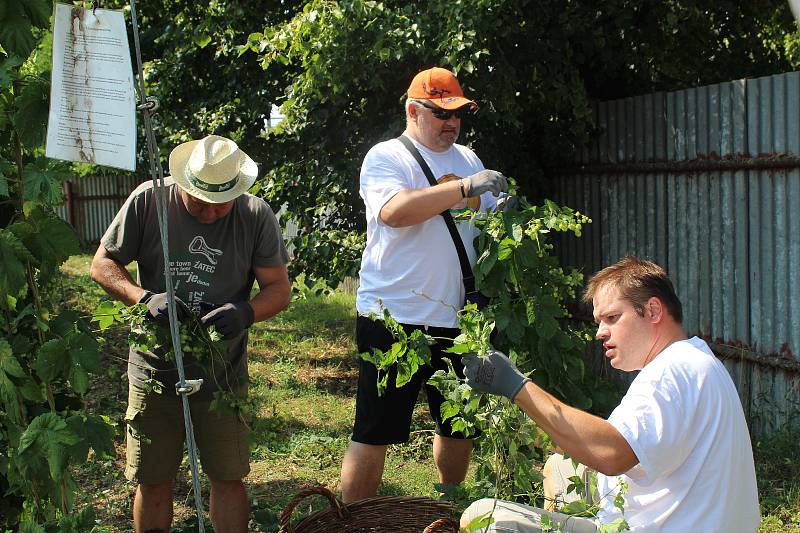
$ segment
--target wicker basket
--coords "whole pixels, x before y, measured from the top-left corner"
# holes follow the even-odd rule
[[[345,504],[326,488],[319,486],[302,490],[289,502],[280,517],[280,533],[458,533],[458,523],[451,518],[453,510],[449,503],[420,497],[376,497]],[[330,502],[330,508],[313,514],[303,519],[294,526],[290,525],[291,514],[302,499],[315,494],[325,496]]]

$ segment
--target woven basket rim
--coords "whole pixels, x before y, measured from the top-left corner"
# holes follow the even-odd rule
[[[301,490],[286,507],[281,515],[281,533],[342,533],[342,531],[383,531],[397,533],[431,531],[457,531],[457,523],[453,518],[453,505],[449,502],[418,496],[377,496],[345,504],[326,487],[318,486]],[[305,517],[295,524],[291,526],[291,516],[295,507],[304,498],[312,495],[320,495],[328,498],[331,506]]]

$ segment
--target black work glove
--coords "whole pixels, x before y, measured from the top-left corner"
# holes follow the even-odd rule
[[[228,303],[215,307],[213,305],[203,302],[199,305],[204,311],[210,309],[201,319],[201,323],[205,326],[209,326],[213,324],[225,340],[235,337],[254,323],[254,312],[249,302],[244,301],[237,303]]]
[[[167,306],[167,293],[153,293],[149,291],[145,291],[138,303],[143,303],[147,305],[148,309],[148,318],[159,324],[165,325],[169,325],[169,318]],[[191,312],[187,305],[177,296],[174,297],[176,307],[177,317],[179,321],[187,320],[191,315]]]
[[[522,374],[504,353],[496,350],[488,350],[485,359],[473,353],[465,354],[462,358],[467,385],[476,390],[492,394],[504,396],[512,401],[524,385],[531,380]]]

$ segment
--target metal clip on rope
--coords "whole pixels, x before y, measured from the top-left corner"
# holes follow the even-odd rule
[[[144,111],[142,110],[147,110],[152,113],[159,108],[159,103],[156,97],[148,96],[145,101],[137,105],[137,110]]]
[[[197,379],[195,380],[186,380],[183,382],[183,386],[181,386],[181,382],[177,382],[175,385],[176,389],[176,394],[180,395],[183,394],[187,395],[187,396],[199,391],[203,383],[203,379]]]

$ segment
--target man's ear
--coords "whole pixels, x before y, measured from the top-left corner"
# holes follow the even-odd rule
[[[406,105],[406,111],[408,118],[413,119],[411,120],[416,120],[418,112],[417,106],[415,104],[407,102]]]
[[[663,318],[663,305],[661,301],[656,297],[651,297],[648,301],[646,305],[646,310],[648,315],[651,322],[656,323],[660,322]]]

